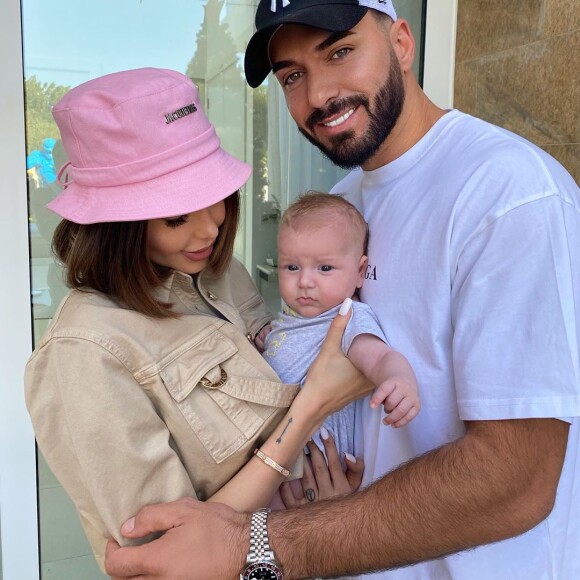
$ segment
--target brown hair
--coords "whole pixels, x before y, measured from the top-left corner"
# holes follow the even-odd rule
[[[170,304],[159,302],[153,295],[153,290],[171,275],[171,269],[156,265],[147,257],[147,221],[123,222],[111,222],[81,225],[64,219],[59,223],[53,235],[52,246],[53,252],[66,268],[66,284],[71,288],[82,290],[92,289],[100,292],[130,309],[155,318],[175,317]],[[240,210],[239,191],[225,198],[225,220],[220,229],[207,268],[214,276],[220,276],[227,270],[232,257]]]
[[[371,9],[369,11],[376,22],[386,30],[390,29],[390,26],[394,21],[389,15],[377,10]]]
[[[369,230],[368,225],[356,207],[339,194],[332,194],[316,191],[308,191],[297,198],[287,209],[282,216],[280,226],[289,226],[295,229],[299,229],[299,222],[302,217],[309,216],[317,212],[326,214],[325,218],[336,216],[346,219],[351,224],[350,232],[356,242],[361,241],[364,256],[368,251]],[[321,226],[325,224],[321,222]]]

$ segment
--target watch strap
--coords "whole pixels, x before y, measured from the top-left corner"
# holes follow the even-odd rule
[[[270,508],[263,508],[254,512],[251,517],[250,538],[250,546],[247,558],[247,563],[251,563],[259,561],[274,559],[273,551],[270,549],[267,527],[267,519],[270,512]]]

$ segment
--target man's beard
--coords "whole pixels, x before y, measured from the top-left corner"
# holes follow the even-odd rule
[[[322,109],[316,109],[308,118],[305,124],[310,133],[298,126],[299,131],[315,146],[336,165],[344,169],[351,169],[361,165],[372,158],[390,134],[400,115],[403,106],[405,95],[403,80],[396,56],[392,52],[390,73],[388,78],[375,97],[372,111],[367,97],[363,95],[355,95],[333,101],[326,107]],[[349,130],[330,138],[331,145],[328,147],[322,144],[313,136],[315,125],[340,112],[352,109],[358,106],[362,106],[367,110],[369,117],[369,127],[363,135],[357,138],[353,130]]]

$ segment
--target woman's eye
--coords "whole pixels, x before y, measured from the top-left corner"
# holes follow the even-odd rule
[[[322,272],[330,272],[333,268],[332,266],[328,265],[323,265],[319,267]]]
[[[165,223],[167,227],[174,228],[176,228],[182,225],[187,222],[187,215],[183,215],[175,218],[171,218],[165,219]]]

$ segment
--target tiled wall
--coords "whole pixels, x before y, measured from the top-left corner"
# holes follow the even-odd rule
[[[516,132],[543,148],[561,162],[579,183],[580,179],[580,0],[458,0],[458,11],[454,106],[459,109]]]

